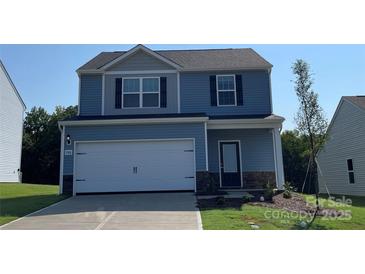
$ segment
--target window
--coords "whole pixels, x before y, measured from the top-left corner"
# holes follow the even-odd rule
[[[236,106],[236,90],[235,75],[217,75],[217,96],[218,106]]]
[[[348,171],[349,181],[350,184],[354,184],[355,182],[354,173],[353,164],[353,160],[351,159],[347,159],[347,167]]]
[[[142,78],[143,84],[143,90],[142,88],[143,94],[142,106],[145,107],[159,107],[159,97],[160,93],[159,82],[159,78],[144,78],[143,80]]]
[[[146,78],[123,78],[123,108],[138,108],[159,107],[160,97],[160,79],[156,77],[150,77]]]

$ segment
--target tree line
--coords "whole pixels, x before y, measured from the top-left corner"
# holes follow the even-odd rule
[[[24,122],[21,168],[22,174],[22,181],[27,183],[48,184],[58,184],[59,180],[60,152],[60,141],[61,135],[58,126],[58,121],[77,115],[77,106],[71,106],[67,107],[57,106],[53,113],[49,114],[43,107],[33,107],[26,115]]]

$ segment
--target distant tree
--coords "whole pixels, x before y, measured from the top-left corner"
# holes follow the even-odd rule
[[[308,143],[307,147],[309,152],[308,166],[305,180],[303,184],[304,189],[307,180],[309,185],[314,184],[317,203],[317,211],[319,206],[318,200],[319,194],[318,180],[316,174],[317,170],[316,159],[318,152],[323,145],[326,139],[326,132],[328,123],[318,102],[318,94],[312,89],[313,81],[310,71],[310,65],[303,60],[299,59],[292,65],[292,70],[296,78],[295,83],[295,90],[299,103],[299,109],[295,118],[297,124],[297,128],[300,134],[308,138]]]
[[[285,180],[291,183],[294,188],[298,190],[302,190],[303,184],[305,178],[307,166],[309,155],[307,148],[306,139],[303,135],[302,137],[297,130],[287,130],[281,134],[283,154],[284,172],[285,176]],[[308,186],[303,191],[310,194],[311,190]]]
[[[60,135],[58,127],[58,121],[77,114],[77,106],[72,106],[65,108],[57,105],[53,114],[48,114],[44,108],[40,107],[33,107],[30,112],[26,112],[26,117],[24,123],[23,146],[22,151],[22,162],[23,182],[35,183],[58,184],[59,169]]]

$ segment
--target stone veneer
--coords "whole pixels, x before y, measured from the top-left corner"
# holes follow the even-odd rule
[[[258,172],[242,172],[243,184],[243,189],[264,189],[267,183],[269,183],[273,186],[277,185],[276,184],[276,179],[275,172],[262,171]],[[203,172],[196,172],[197,190],[198,193],[207,192],[215,192],[220,188],[219,184],[219,173]]]

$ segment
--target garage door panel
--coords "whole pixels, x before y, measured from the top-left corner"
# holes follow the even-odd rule
[[[77,181],[75,187],[77,192],[102,192],[125,191],[147,191],[170,190],[194,190],[195,186],[195,169],[193,144],[193,140],[172,140],[170,141],[148,141],[126,142],[90,143],[81,143],[77,144],[77,152],[75,156],[75,174]]]

